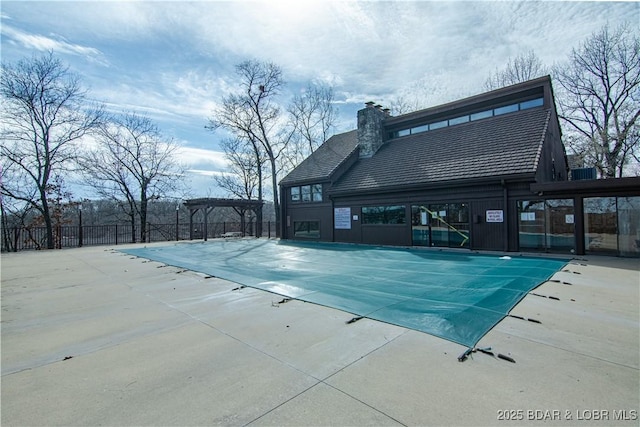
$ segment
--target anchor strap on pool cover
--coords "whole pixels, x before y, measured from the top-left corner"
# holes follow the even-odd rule
[[[568,261],[535,257],[504,257],[463,252],[437,252],[432,250],[378,247],[360,245],[321,243],[300,243],[253,239],[202,243],[182,243],[161,247],[150,247],[123,250],[125,253],[216,276],[243,285],[268,291],[280,295],[342,310],[356,315],[397,325],[431,334],[472,348],[494,326],[531,290],[548,279]]]

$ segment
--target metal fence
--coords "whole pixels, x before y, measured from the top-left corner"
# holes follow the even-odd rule
[[[54,241],[56,249],[86,246],[113,245],[141,242],[139,229],[136,228],[136,237],[132,236],[132,225],[121,224],[120,225],[80,226],[59,226],[54,228]],[[19,251],[43,249],[47,247],[45,227],[10,227],[2,230],[1,247],[1,252],[15,252]],[[195,239],[204,239],[204,223],[194,223],[191,231],[189,224],[154,224],[148,223],[146,233],[146,242],[173,241]],[[243,231],[240,222],[218,222],[207,224],[207,238],[221,238],[225,233],[238,232],[242,236],[255,236],[255,223],[246,223]],[[271,238],[276,236],[275,222],[263,222],[261,237]]]

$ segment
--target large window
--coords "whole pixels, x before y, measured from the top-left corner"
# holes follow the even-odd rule
[[[589,197],[584,200],[584,244],[586,252],[610,252],[614,253],[618,251],[618,219],[616,213],[616,197]]]
[[[434,204],[412,205],[412,237],[413,245],[418,246],[461,247],[469,247],[469,205],[465,203],[450,203],[446,204]]]
[[[405,219],[406,215],[405,210],[405,206],[399,205],[397,206],[387,206],[365,207],[362,208],[362,224],[405,224]]]
[[[640,197],[619,197],[617,207],[618,211],[619,251],[621,256],[640,256]]]
[[[316,239],[320,237],[320,232],[319,221],[305,221],[295,222],[294,220],[294,236],[300,238],[316,238]]]
[[[616,197],[594,197],[594,198],[584,198],[585,249],[587,253],[601,252],[604,253],[616,253],[618,248],[617,236],[618,232],[617,228],[616,201]]]
[[[519,246],[521,250],[533,250],[563,252],[571,252],[575,249],[574,218],[574,212],[573,199],[554,199],[543,201],[544,200],[522,201],[518,202]]]
[[[323,202],[322,188],[322,184],[313,184],[311,185],[307,185],[301,186],[291,187],[291,201],[296,203],[301,202]]]
[[[584,205],[585,249],[587,253],[601,253],[640,257],[640,197],[599,197],[587,198],[583,200]]]

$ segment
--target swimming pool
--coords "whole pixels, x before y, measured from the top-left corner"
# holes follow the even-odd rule
[[[255,239],[239,239],[198,243],[179,243],[165,246],[121,250],[125,253],[200,272],[291,298],[339,309],[352,314],[420,331],[467,346],[472,347],[516,305],[528,292],[548,279],[566,264],[567,260],[551,259],[539,257],[509,256],[403,248],[394,248],[334,243],[308,243]]]

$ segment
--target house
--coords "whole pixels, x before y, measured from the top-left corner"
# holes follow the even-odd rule
[[[501,251],[547,251],[565,253],[599,252],[604,246],[618,254],[636,255],[640,248],[640,178],[629,178],[615,195],[590,189],[599,180],[572,181],[557,116],[550,77],[546,76],[442,105],[394,117],[380,106],[369,103],[358,112],[357,129],[331,137],[281,181],[282,238],[287,239],[407,246],[449,247]],[[618,212],[614,212],[617,224],[602,225],[604,212],[611,217],[610,209],[602,204],[611,204],[611,197],[624,197],[625,215],[633,222],[626,227],[628,245],[619,248]],[[597,212],[590,221],[587,217],[594,208]]]

